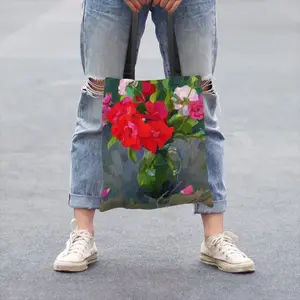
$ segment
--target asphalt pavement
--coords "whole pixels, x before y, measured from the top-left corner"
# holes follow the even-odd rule
[[[0,17],[0,210],[0,300],[7,300],[201,300],[299,300],[300,258],[300,77],[300,0],[236,0],[218,1],[218,19],[220,42],[218,63],[215,77],[221,105],[220,121],[226,140],[225,176],[228,189],[228,211],[226,215],[226,228],[240,236],[239,247],[255,260],[257,270],[254,274],[242,275],[226,274],[199,262],[199,251],[203,232],[199,216],[193,215],[191,205],[151,211],[134,211],[118,209],[96,215],[96,240],[101,253],[100,261],[85,273],[75,274],[54,273],[52,263],[68,238],[72,210],[67,205],[69,181],[70,144],[81,87],[84,82],[79,56],[79,36],[81,5],[79,0],[1,0]],[[158,47],[152,48],[155,42],[154,29],[150,19],[142,43],[137,71],[138,78],[161,78],[163,74]]]

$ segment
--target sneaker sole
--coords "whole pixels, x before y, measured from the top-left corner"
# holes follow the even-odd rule
[[[89,265],[97,262],[98,258],[97,253],[95,253],[82,262],[80,263],[71,263],[69,264],[57,262],[54,263],[54,270],[60,272],[81,272],[87,270]]]
[[[200,256],[202,262],[208,265],[216,266],[219,270],[229,273],[251,273],[255,271],[255,266],[253,262],[251,262],[240,264],[231,264],[218,259],[213,258],[204,254],[201,254],[201,258]]]

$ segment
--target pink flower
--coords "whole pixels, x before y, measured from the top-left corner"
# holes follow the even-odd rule
[[[200,120],[204,118],[204,109],[203,102],[200,100],[196,100],[198,101],[190,101],[188,105],[188,108],[189,114],[191,118],[196,120]]]
[[[110,105],[110,104],[112,100],[112,94],[111,93],[107,93],[103,99],[103,105],[107,106]]]
[[[194,186],[190,185],[185,188],[186,189],[181,190],[181,192],[179,193],[186,195],[192,194],[194,192],[193,187]]]
[[[107,121],[107,116],[108,112],[112,109],[108,106],[106,105],[103,105],[102,110],[102,124],[103,126],[106,125]]]
[[[126,97],[121,101],[123,104],[127,103],[132,102],[132,98],[131,98],[127,96],[128,97]]]
[[[110,190],[110,188],[106,188],[108,189],[103,190],[101,197],[104,198],[109,194]]]

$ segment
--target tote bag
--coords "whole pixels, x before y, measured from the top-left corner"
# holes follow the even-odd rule
[[[137,39],[138,15],[133,13],[131,30],[124,73],[124,79],[106,78],[105,85],[102,112],[103,136],[102,142],[103,174],[103,186],[100,210],[105,211],[120,207],[128,209],[153,209],[189,203],[203,203],[209,206],[213,206],[211,193],[209,189],[205,155],[205,136],[203,96],[201,86],[201,78],[197,76],[180,76],[180,65],[172,15],[168,15],[168,42],[171,77],[160,80],[146,80],[140,81],[134,80],[137,55]]]

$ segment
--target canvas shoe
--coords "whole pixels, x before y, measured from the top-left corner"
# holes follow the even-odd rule
[[[92,234],[85,230],[78,230],[76,221],[74,218],[71,223],[72,232],[71,232],[69,240],[67,241],[65,250],[58,255],[54,263],[54,270],[58,271],[73,272],[78,272],[83,271],[87,269],[89,264],[95,263],[97,260],[97,249],[95,243],[94,238]]]
[[[206,264],[212,265],[217,267],[221,270],[226,272],[235,273],[240,273],[255,272],[255,267],[254,262],[241,251],[236,247],[237,236],[230,232],[224,232],[224,233],[214,236],[209,237],[207,240],[202,242],[201,249],[201,261]]]

